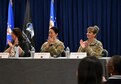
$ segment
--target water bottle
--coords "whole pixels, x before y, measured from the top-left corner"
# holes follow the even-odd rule
[[[19,56],[19,48],[18,44],[16,44],[14,50],[15,48],[15,58],[18,58]]]
[[[68,46],[66,49],[66,57],[69,58],[70,56],[70,50]]]
[[[35,50],[34,46],[33,48],[32,46],[30,53],[31,53],[31,57],[34,58]]]

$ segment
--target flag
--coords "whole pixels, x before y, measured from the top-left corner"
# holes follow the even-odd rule
[[[12,30],[14,27],[14,20],[13,15],[12,4],[12,0],[9,1],[8,11],[8,15],[7,28],[7,32],[6,43],[7,45],[7,40],[11,40],[10,41],[12,40],[11,34]]]
[[[30,10],[30,0],[27,0],[26,5],[25,14],[24,18],[23,29],[24,33],[25,33],[32,44],[33,47],[34,45],[34,31],[31,17]]]
[[[50,11],[50,17],[49,28],[54,27],[52,26],[57,26],[56,18],[55,13],[54,4],[54,0],[51,0]]]

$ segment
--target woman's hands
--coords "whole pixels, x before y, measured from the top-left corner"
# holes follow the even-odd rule
[[[88,47],[88,42],[84,41],[81,39],[80,42],[81,47],[84,48]]]
[[[13,45],[12,42],[9,40],[7,40],[9,46],[11,47],[16,45],[17,43],[18,45],[19,40],[18,42],[18,38],[15,39]]]
[[[12,47],[13,45],[10,40],[7,40],[9,46]]]
[[[56,41],[55,38],[51,37],[48,37],[48,40],[47,40],[50,46],[50,44],[55,44]]]

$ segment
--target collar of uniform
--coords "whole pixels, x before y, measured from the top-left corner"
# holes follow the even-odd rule
[[[89,44],[90,46],[94,46],[97,42],[97,39],[96,38],[93,40],[94,41]],[[88,40],[87,41],[88,43]]]
[[[56,39],[56,41],[53,45],[57,44],[59,41],[59,39]]]
[[[121,79],[121,75],[111,75],[113,76],[109,77],[109,79]]]
[[[56,44],[59,40],[60,39],[56,39]]]

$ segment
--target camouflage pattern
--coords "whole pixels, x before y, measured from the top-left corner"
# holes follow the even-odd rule
[[[91,56],[102,57],[103,46],[101,42],[96,39],[93,39],[95,40],[91,43],[90,43],[88,47],[84,48],[83,48],[80,46],[78,50],[78,52],[87,52],[87,56]],[[86,42],[87,42],[87,41],[86,40]]]
[[[44,43],[41,48],[41,52],[50,52],[50,54],[52,57],[54,57],[52,56],[57,57],[63,52],[65,47],[64,46],[63,42],[62,42],[59,40],[57,40],[55,44],[48,45],[50,44],[47,42]]]

